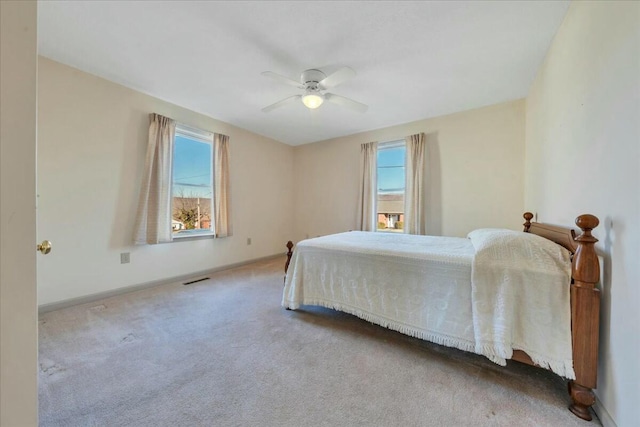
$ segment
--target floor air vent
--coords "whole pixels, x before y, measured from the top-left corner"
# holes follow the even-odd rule
[[[210,279],[208,278],[210,277],[206,277],[202,278],[186,282],[183,283],[183,285],[188,285],[199,282]]]

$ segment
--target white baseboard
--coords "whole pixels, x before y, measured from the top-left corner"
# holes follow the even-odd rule
[[[82,304],[88,303],[118,295],[158,286],[163,285],[190,280],[195,280],[222,271],[236,268],[256,262],[274,259],[280,257],[285,257],[280,252],[279,254],[253,259],[216,268],[168,278],[147,282],[140,284],[127,286],[120,288],[65,300],[41,305],[38,308],[38,313],[40,314]],[[284,274],[284,263],[283,265],[283,276]]]
[[[610,414],[602,404],[602,403],[596,395],[596,400],[593,407],[594,411],[598,417],[604,427],[617,427],[617,426]]]

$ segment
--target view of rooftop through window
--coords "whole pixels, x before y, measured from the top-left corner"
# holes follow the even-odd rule
[[[378,148],[377,159],[377,211],[378,231],[387,231],[402,232],[404,223],[404,204],[405,182],[405,163],[406,147],[404,141],[397,141],[380,144]]]
[[[177,126],[175,139],[173,163],[172,212],[172,229],[175,237],[182,237],[212,233],[212,200],[213,196],[212,153],[212,135],[196,132]]]

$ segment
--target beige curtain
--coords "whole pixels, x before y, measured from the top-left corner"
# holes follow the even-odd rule
[[[171,201],[172,167],[173,150],[176,124],[174,120],[154,113],[150,115],[150,120],[148,144],[137,215],[134,238],[136,244],[152,244],[163,243],[172,241],[171,220]]]
[[[424,132],[406,137],[406,168],[405,205],[405,213],[404,232],[411,234],[426,234],[425,201],[424,173],[425,165],[425,137]]]
[[[218,134],[216,133],[214,137],[214,171],[215,175],[214,180],[214,209],[215,231],[216,237],[226,237],[232,235],[230,216],[230,190],[229,167],[229,136]]]
[[[376,208],[377,186],[377,142],[361,143],[361,158],[360,167],[361,177],[360,181],[357,219],[359,229],[365,231],[374,231],[377,229]]]

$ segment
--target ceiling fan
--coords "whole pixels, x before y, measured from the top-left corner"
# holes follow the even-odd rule
[[[301,73],[300,81],[296,81],[292,79],[270,71],[260,73],[264,76],[270,77],[278,81],[304,90],[303,94],[291,96],[261,109],[264,112],[269,112],[284,105],[300,100],[308,109],[315,109],[321,106],[325,100],[345,107],[361,113],[367,112],[368,106],[348,98],[326,92],[326,90],[334,87],[355,76],[355,71],[348,67],[344,67],[327,76],[322,71],[315,69],[309,69]]]

